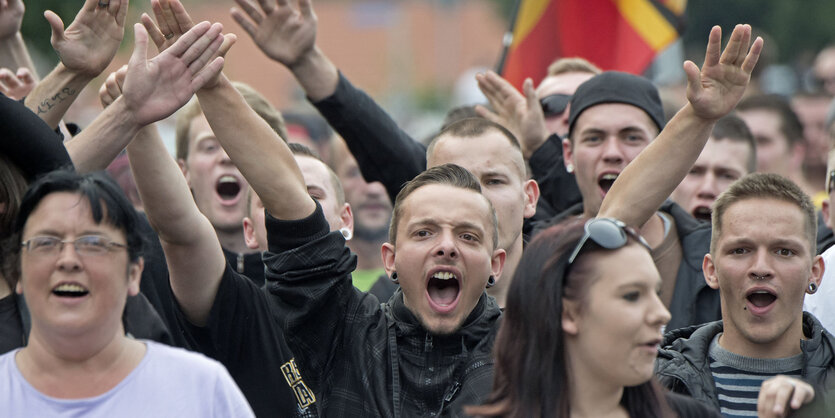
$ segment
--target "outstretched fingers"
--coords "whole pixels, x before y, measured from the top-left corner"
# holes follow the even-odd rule
[[[134,49],[129,62],[129,67],[143,66],[147,63],[147,53],[148,33],[142,24],[136,23],[134,26]]]
[[[264,13],[268,15],[273,13],[274,10],[278,7],[284,7],[288,4],[287,0],[257,0],[260,6]]]
[[[259,24],[263,21],[264,17],[263,13],[259,9],[251,0],[235,0],[235,1],[241,9],[251,19],[257,24]]]
[[[193,91],[197,91],[205,85],[211,80],[213,80],[218,77],[223,68],[224,61],[224,57],[216,57],[193,77],[190,87]]]
[[[303,17],[313,17],[314,13],[311,0],[299,0],[298,3],[299,11]]]
[[[161,13],[156,16],[158,22],[165,22],[164,24],[168,31],[164,34],[175,34],[185,33],[180,31],[179,25],[176,19],[169,0],[159,0],[160,8]]]
[[[46,10],[44,13],[44,17],[48,22],[51,28],[52,33],[51,36],[51,41],[53,46],[59,41],[64,39],[64,32],[65,28],[62,20],[57,14],[50,10]]]
[[[746,73],[750,75],[755,67],[761,54],[763,47],[763,40],[761,37],[757,37],[751,47],[742,64],[742,68]]]
[[[192,74],[197,74],[217,53],[224,41],[224,37],[219,34],[211,39],[208,45],[197,58],[188,64],[188,66]],[[206,35],[200,40],[207,39]]]
[[[184,34],[170,47],[166,51],[177,57],[183,56],[190,48],[214,26],[207,21],[204,21],[197,24]],[[202,50],[196,53],[192,52],[193,55],[192,60],[198,56]],[[186,61],[188,64],[191,60]]]
[[[219,23],[214,23],[205,34],[197,39],[184,53],[181,57],[184,63],[190,67],[195,64],[200,68],[208,62],[208,58],[217,51],[223,41],[223,37],[221,33],[223,26]],[[203,60],[201,66],[201,59]]]
[[[170,7],[173,14],[174,20],[177,26],[177,33],[181,34],[187,32],[194,25],[192,20],[182,4],[179,0],[171,0],[170,3]]]
[[[166,40],[164,35],[154,21],[144,12],[140,17],[140,21],[145,28],[153,42],[157,46],[158,50],[162,50]]]

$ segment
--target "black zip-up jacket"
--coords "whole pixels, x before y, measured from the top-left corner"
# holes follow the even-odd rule
[[[492,363],[491,352],[501,313],[494,299],[484,293],[460,330],[449,336],[435,336],[427,332],[405,306],[399,289],[388,303],[382,304],[372,295],[361,292],[353,287],[349,277],[356,265],[356,257],[349,251],[341,234],[331,232],[318,204],[316,212],[306,219],[295,221],[282,221],[266,215],[269,250],[263,255],[267,270],[267,290],[276,306],[277,315],[299,367],[316,396],[322,416],[331,417],[355,417],[359,416],[394,417],[463,416],[462,406],[480,404],[489,393],[492,383]]]
[[[666,334],[656,361],[656,373],[661,383],[672,391],[688,395],[714,406],[718,410],[719,406],[713,378],[711,373],[708,356],[709,347],[714,337],[723,330],[722,320],[706,324],[675,330]],[[802,379],[814,387],[816,391],[816,403],[801,410],[809,416],[825,416],[817,414],[823,410],[835,413],[835,357],[835,338],[821,326],[820,322],[811,313],[803,312],[803,333],[809,339],[799,341],[803,356]]]
[[[673,201],[667,200],[658,210],[672,216],[682,248],[682,258],[676,278],[676,282],[670,307],[671,319],[666,328],[671,330],[718,320],[722,317],[718,290],[714,290],[707,285],[702,272],[702,263],[705,255],[710,251],[711,227],[709,223],[698,221]],[[546,221],[534,225],[534,235],[547,227],[558,224],[572,216],[580,216],[583,212],[582,202]]]

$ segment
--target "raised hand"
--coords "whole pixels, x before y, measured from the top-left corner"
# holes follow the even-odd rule
[[[812,386],[802,380],[782,375],[778,375],[763,382],[758,398],[757,407],[759,417],[787,417],[792,410],[796,410],[813,400],[815,396],[815,392]]]
[[[544,115],[531,79],[527,78],[523,84],[524,96],[517,91],[512,85],[493,71],[488,71],[487,73],[475,75],[479,88],[488,100],[495,113],[480,105],[476,107],[476,112],[481,116],[505,127],[516,135],[522,148],[523,154],[526,159],[547,140],[548,134],[544,121]]]
[[[143,25],[137,23],[134,27],[136,43],[133,54],[130,59],[122,91],[128,109],[134,116],[137,123],[143,126],[157,121],[171,115],[191,98],[194,93],[210,80],[216,78],[223,66],[223,57],[214,57],[223,42],[222,25],[218,23],[201,22],[193,27],[182,36],[170,47],[152,59],[147,58],[148,34]]]
[[[0,41],[16,35],[20,31],[25,9],[22,0],[0,0]]]
[[[52,11],[47,10],[44,14],[52,29],[51,43],[64,66],[73,71],[91,77],[96,77],[109,65],[123,39],[125,20],[128,8],[128,0],[86,0],[82,8],[76,16],[73,22],[65,29],[61,18]]]
[[[179,0],[152,0],[152,8],[155,14],[156,22],[143,12],[140,20],[160,52],[164,51],[175,43],[180,37],[194,26],[191,18]],[[219,56],[223,58],[236,41],[237,37],[233,34],[225,34],[221,45],[213,58]],[[219,75],[209,79],[204,86],[208,88],[216,86],[219,77]]]
[[[102,84],[99,90],[99,98],[104,108],[113,103],[116,99],[122,95],[122,90],[128,67],[127,65],[124,65],[116,71],[110,74]]]
[[[716,26],[711,29],[704,62],[701,70],[691,61],[685,61],[684,67],[688,80],[687,97],[696,115],[708,120],[716,120],[733,110],[743,95],[762,50],[763,40],[759,36],[751,45],[751,25],[737,25],[734,29],[725,50],[721,52],[721,28]]]
[[[145,27],[160,53],[175,43],[178,38],[194,26],[191,18],[188,14],[180,1],[176,0],[172,1],[166,0],[151,0],[152,9],[156,19],[155,23],[147,14],[143,13],[141,17],[141,22]]]
[[[281,63],[291,69],[315,49],[315,42],[317,26],[317,18],[312,7],[311,0],[298,0],[298,9],[292,6],[288,0],[258,0],[258,6],[251,0],[235,0],[241,9],[233,8],[231,12],[232,16],[252,38],[258,47],[270,58]]]
[[[0,69],[0,92],[13,99],[19,100],[28,95],[34,89],[36,82],[30,70],[24,67],[20,67],[16,73],[7,68]]]

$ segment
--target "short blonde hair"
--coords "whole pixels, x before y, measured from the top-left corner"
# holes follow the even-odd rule
[[[756,198],[781,200],[796,205],[804,214],[805,233],[810,244],[810,253],[813,258],[816,253],[817,223],[814,205],[809,197],[802,189],[789,179],[773,173],[752,173],[738,180],[719,196],[713,204],[712,211],[712,232],[710,248],[711,255],[716,256],[716,247],[721,235],[724,215],[730,206],[738,202]]]
[[[570,73],[588,73],[596,75],[602,72],[599,68],[587,60],[579,57],[572,57],[570,58],[559,58],[550,64],[547,71],[547,76],[555,76]]]

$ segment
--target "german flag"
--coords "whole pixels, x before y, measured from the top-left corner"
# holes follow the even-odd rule
[[[499,66],[499,73],[520,90],[525,77],[531,77],[536,85],[544,78],[549,64],[559,57],[583,57],[604,70],[616,70],[639,74],[643,72],[658,52],[677,39],[683,27],[683,16],[687,0],[519,0],[510,32],[505,38],[506,48]]]

